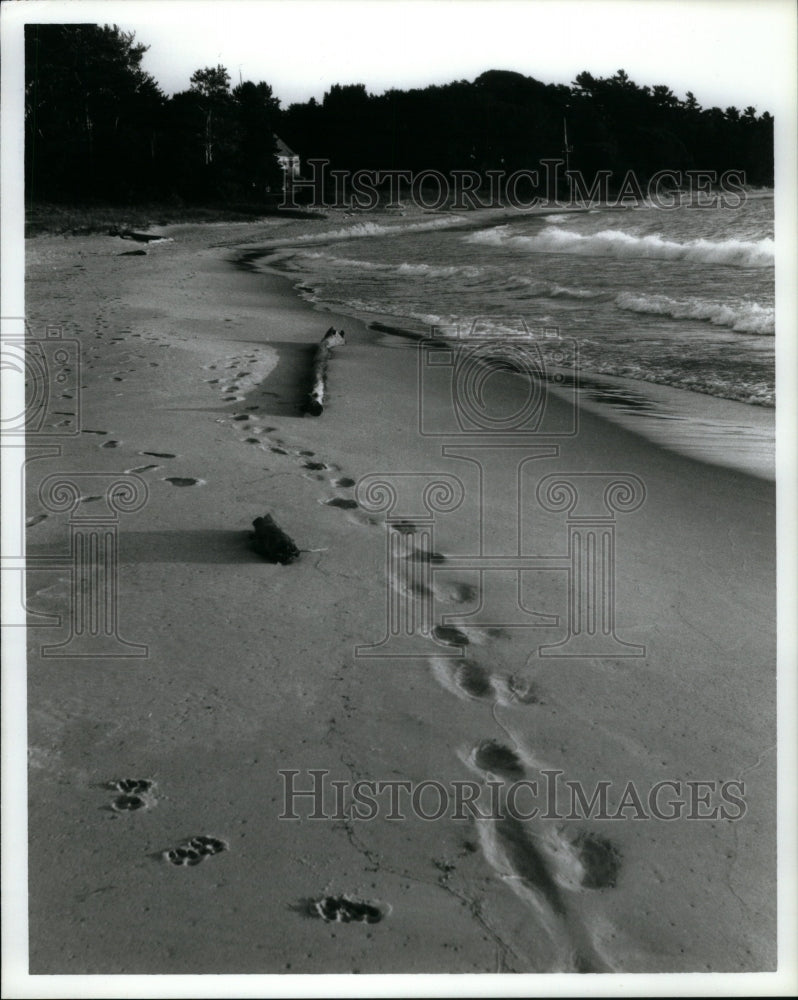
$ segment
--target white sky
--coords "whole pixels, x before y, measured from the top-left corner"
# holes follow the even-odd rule
[[[284,106],[315,96],[318,100],[333,83],[364,82],[370,92],[467,79],[493,68],[516,70],[546,82],[570,84],[580,70],[604,77],[623,67],[637,84],[668,84],[680,98],[691,89],[703,106],[748,106],[776,113],[787,88],[795,90],[795,6],[791,0],[405,0],[85,0],[30,0],[5,7],[4,14],[21,14],[29,21],[96,21],[135,31],[137,40],[150,46],[143,64],[167,94],[187,88],[194,69],[222,62],[234,79],[267,80]]]

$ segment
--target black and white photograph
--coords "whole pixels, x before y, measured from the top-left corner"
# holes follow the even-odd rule
[[[2,255],[3,997],[521,996],[794,995],[796,914],[796,230],[797,8],[787,0],[195,0],[34,0],[2,6]]]

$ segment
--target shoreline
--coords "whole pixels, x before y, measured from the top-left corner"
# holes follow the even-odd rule
[[[102,237],[29,246],[29,320],[35,330],[52,319],[53,302],[84,353],[83,434],[65,442],[62,456],[29,462],[29,518],[38,516],[37,487],[47,473],[72,469],[107,474],[130,469],[147,483],[147,504],[119,525],[120,628],[125,639],[147,644],[145,658],[60,661],[41,656],[38,646],[62,640],[66,627],[29,631],[31,973],[615,971],[619,972],[758,971],[775,968],[775,708],[773,487],[762,479],[684,458],[581,408],[578,435],[558,439],[559,454],[541,454],[521,467],[512,448],[488,455],[482,473],[450,438],[418,435],[415,345],[302,301],[285,275],[247,273],[231,261],[231,249],[257,237],[251,227],[225,227],[215,248],[201,227],[138,258],[110,256],[119,244]],[[746,780],[746,815],[738,820],[610,823],[590,819],[519,826],[510,821],[280,821],[281,769],[307,776],[316,767],[341,780],[534,780],[552,768],[591,790],[600,779],[650,790],[658,781]],[[647,655],[547,658],[537,648],[563,639],[563,624],[499,629],[489,615],[568,614],[562,572],[529,570],[516,588],[490,585],[491,606],[480,607],[478,573],[462,561],[485,551],[563,557],[570,537],[563,515],[536,506],[535,487],[543,475],[628,473],[646,486],[643,506],[617,516],[616,635]],[[435,521],[434,612],[470,638],[463,662],[448,658],[440,643],[415,660],[357,658],[352,650],[385,635],[386,595],[407,598],[408,579],[386,578],[384,514],[354,506],[355,484],[367,475],[404,473],[458,476],[465,489],[463,505]],[[330,362],[330,405],[319,419],[302,415],[305,365],[327,325],[344,326],[348,338]],[[274,566],[251,554],[245,534],[253,518],[269,511],[304,551],[295,566]],[[367,900],[387,916],[374,925],[309,919],[307,902],[326,895]],[[68,618],[68,577],[40,569],[29,573],[29,607]],[[155,803],[128,815],[110,809],[107,782],[124,777],[153,780]],[[164,861],[160,853],[197,834],[221,838],[228,849],[185,871]],[[68,517],[62,512],[30,526],[29,558],[64,550]],[[555,434],[573,409],[553,395],[546,408]],[[444,419],[449,399],[436,390],[430,401],[433,419]]]
[[[745,402],[662,382],[578,368],[579,406],[656,444],[699,462],[732,469],[770,481],[775,481],[775,406]],[[251,271],[285,276],[295,294],[318,312],[350,317],[373,330],[417,342],[429,337],[403,324],[403,317],[389,314],[367,314],[353,309],[346,312],[308,296],[304,278],[287,271],[280,260],[269,259],[292,245],[282,240],[280,246],[268,245],[255,249],[249,248],[236,259],[237,264]],[[550,391],[557,391],[555,382],[574,380],[574,369],[548,364],[548,385]]]

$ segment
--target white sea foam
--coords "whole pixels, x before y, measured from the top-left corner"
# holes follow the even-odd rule
[[[637,259],[685,260],[708,264],[733,265],[744,267],[768,267],[774,262],[774,240],[767,238],[756,241],[732,239],[718,241],[697,239],[682,243],[667,239],[657,234],[640,236],[613,229],[585,235],[553,226],[547,226],[538,234],[530,236],[515,235],[508,224],[464,236],[465,242],[516,249],[529,252],[558,253]]]
[[[546,218],[549,223],[560,223],[572,221],[573,219],[578,217],[575,212],[572,214],[564,213],[556,214],[547,215]]]
[[[744,332],[762,335],[773,335],[775,331],[775,309],[752,302],[732,305],[700,298],[675,299],[664,295],[635,294],[623,291],[614,300],[618,308],[638,313],[670,316],[677,319],[697,319],[711,322],[715,325],[727,327],[737,332]]]
[[[358,271],[379,271],[385,273],[392,273],[401,277],[480,277],[483,269],[477,266],[465,265],[450,265],[446,266],[404,262],[398,264],[392,263],[368,261],[343,257],[321,252],[307,252],[299,255],[305,259],[325,261],[331,266]]]
[[[447,227],[463,221],[462,217],[456,216],[451,217],[430,219],[418,222],[392,225],[370,222],[363,222],[321,233],[309,233],[295,238],[297,242],[318,242],[333,239],[346,239],[379,236],[388,234],[437,229]]]

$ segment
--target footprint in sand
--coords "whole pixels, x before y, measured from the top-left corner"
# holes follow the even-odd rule
[[[390,523],[389,527],[393,530],[403,534],[412,534],[419,530],[419,526],[409,521],[404,520]]]
[[[106,448],[115,448],[119,446],[120,442],[117,440],[110,440],[104,443],[99,447]]]
[[[494,674],[484,666],[472,660],[467,660],[460,662],[441,657],[432,657],[430,663],[433,674],[441,685],[459,697],[478,700],[486,700],[506,706],[519,705],[545,705],[538,687],[532,680],[518,678],[512,674],[504,676]]]
[[[622,855],[616,846],[603,836],[589,832],[582,832],[572,841],[584,873],[581,880],[582,887],[589,889],[600,889],[616,887],[622,864]]]
[[[177,487],[186,487],[205,484],[205,480],[191,477],[164,477],[162,480],[168,482]]]
[[[511,674],[506,679],[504,683],[504,693],[509,702],[515,702],[526,705],[543,704],[538,687],[534,682],[517,678]]]
[[[473,750],[471,754],[471,760],[480,770],[513,779],[524,775],[524,767],[518,755],[515,751],[493,739],[488,739],[480,742]]]
[[[469,637],[463,632],[453,626],[447,625],[437,625],[432,630],[433,636],[438,640],[448,645],[455,646],[468,645],[470,641]]]
[[[162,857],[174,865],[179,866],[193,866],[198,864],[208,857],[224,851],[228,849],[228,843],[218,838],[204,835],[200,835],[191,838],[175,848],[169,849],[163,852]]]
[[[25,523],[27,527],[32,527],[40,523],[44,520],[47,519],[48,515],[41,513],[43,514],[34,515],[27,518]]]
[[[479,589],[474,585],[461,582],[435,580],[435,594],[439,600],[451,604],[474,604],[479,596]],[[433,563],[437,561],[434,557],[440,555],[436,553],[426,554],[422,552],[406,558],[416,558],[420,561],[427,561]],[[444,557],[440,557],[441,562],[445,561]]]
[[[329,467],[322,462],[307,461],[303,463],[303,467],[309,470],[320,471],[325,470]]]
[[[316,900],[310,899],[302,901],[298,908],[310,916],[319,918],[327,922],[349,923],[354,922],[374,924],[381,921],[389,914],[390,908],[387,904],[381,903],[364,902],[342,895],[337,896],[325,896]]]
[[[497,700],[497,693],[492,675],[487,669],[472,661],[454,662],[446,658],[433,658],[430,662],[433,674],[442,686],[462,698],[493,701]]]
[[[410,561],[428,563],[435,565],[440,565],[446,562],[446,558],[442,553],[436,552],[431,552],[415,549],[407,554],[405,558]]]
[[[169,459],[177,457],[175,454],[169,453],[164,453],[148,451],[140,451],[139,454],[141,455],[161,458],[165,459]]]
[[[326,500],[320,500],[319,502],[324,505],[346,510],[353,510],[358,508],[358,505],[356,501],[352,499],[339,497],[334,497]]]
[[[572,892],[616,888],[622,869],[622,854],[612,842],[602,835],[589,831],[582,831],[574,835],[563,827],[535,824],[506,814],[494,827],[495,840],[492,852],[489,844],[484,844],[496,862],[496,847],[503,856],[513,874],[539,887],[546,886],[546,894],[550,901],[556,896],[561,909],[563,904],[559,888]]]
[[[342,477],[334,481],[334,486],[341,488],[350,488],[356,486],[356,480],[349,477]]]
[[[135,467],[124,471],[128,474],[131,473],[140,473],[153,470],[160,468],[160,466],[156,464],[147,465]]]
[[[120,793],[111,803],[111,808],[117,812],[126,812],[155,807],[156,801],[154,794],[155,782],[149,779],[139,779],[123,778],[110,781],[104,787]]]
[[[563,916],[565,912],[565,905],[560,891],[543,852],[539,848],[539,838],[534,838],[524,823],[512,816],[506,816],[495,822],[478,824],[484,855],[492,865],[509,883],[515,889],[525,889],[542,898],[556,915]]]

